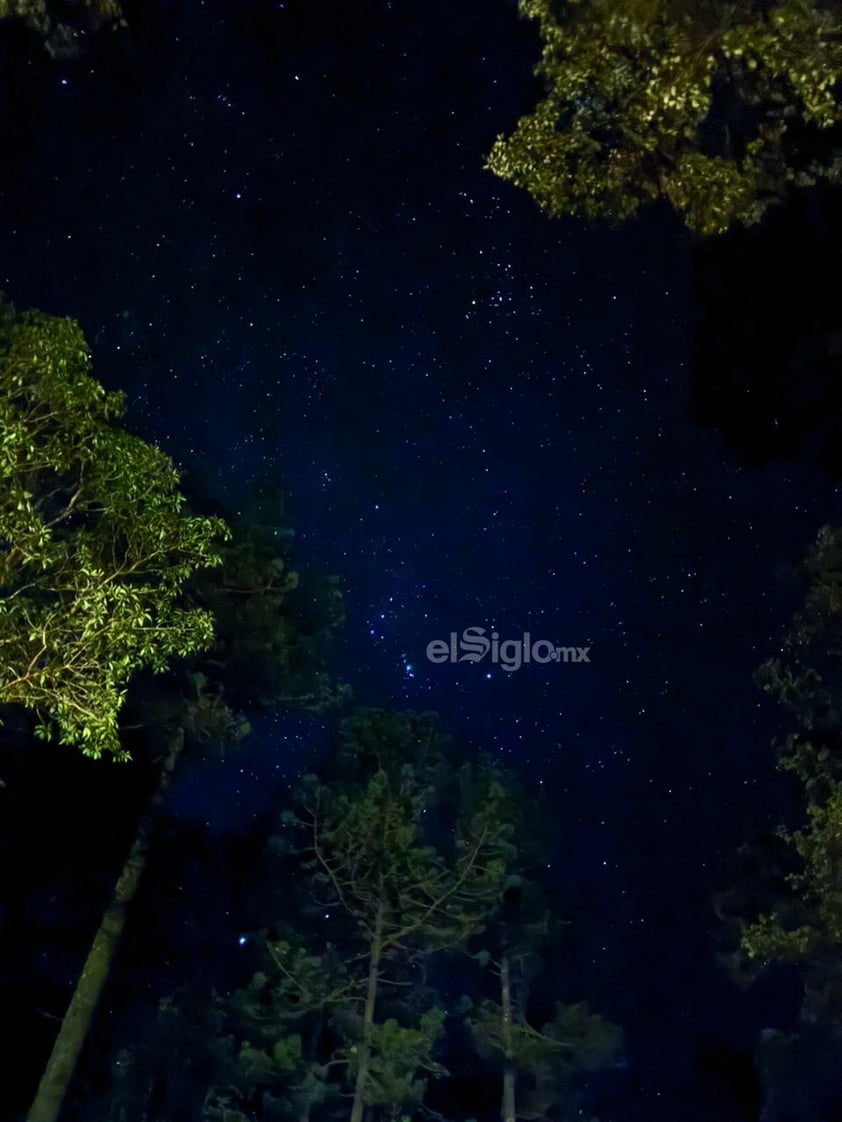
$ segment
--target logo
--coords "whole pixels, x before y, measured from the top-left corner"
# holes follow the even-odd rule
[[[545,665],[553,662],[568,664],[589,663],[591,647],[562,646],[545,639],[533,640],[530,632],[524,632],[520,638],[501,640],[498,631],[493,631],[488,635],[484,627],[465,627],[460,636],[455,632],[451,632],[448,639],[434,639],[427,644],[426,651],[427,659],[434,664],[469,662],[477,663],[485,659],[509,672],[513,672],[525,665],[534,664]]]

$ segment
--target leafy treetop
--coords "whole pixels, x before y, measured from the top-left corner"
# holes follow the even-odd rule
[[[88,350],[80,327],[74,321],[2,307],[0,311],[0,704],[24,706],[38,715],[37,735],[44,739],[52,736],[94,758],[106,752],[125,760],[116,725],[130,677],[141,667],[163,672],[171,655],[183,656],[209,646],[214,630],[209,612],[180,606],[181,587],[197,568],[219,564],[217,543],[229,535],[222,520],[186,514],[177,471],[165,453],[118,427],[125,401],[91,377]]]
[[[692,230],[705,236],[725,231],[733,221],[751,226],[792,185],[811,185],[822,176],[838,182],[842,174],[839,155],[808,154],[822,132],[840,124],[839,78],[842,73],[842,32],[838,11],[819,0],[738,0],[733,4],[710,0],[568,0],[519,0],[520,14],[537,21],[544,49],[536,71],[547,91],[532,113],[520,119],[510,137],[498,136],[486,166],[496,174],[526,189],[547,214],[625,220],[642,205],[664,197]]]
[[[805,1002],[813,1022],[825,1016],[828,1009],[842,1009],[842,979],[838,967],[842,936],[842,661],[839,644],[842,613],[842,528],[824,527],[805,564],[808,586],[802,609],[796,615],[782,649],[782,657],[767,661],[757,674],[759,684],[795,714],[799,730],[786,736],[780,746],[780,767],[794,774],[801,784],[806,813],[801,829],[779,831],[797,868],[785,878],[787,892],[774,911],[765,911],[742,931],[742,951],[755,964],[787,961],[800,963],[805,969]]]

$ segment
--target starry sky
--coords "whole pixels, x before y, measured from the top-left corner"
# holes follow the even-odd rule
[[[630,1058],[621,1122],[707,1121],[695,1083],[698,1053],[716,1042],[748,1048],[780,999],[736,991],[713,959],[710,895],[730,854],[753,830],[770,828],[787,802],[768,747],[782,720],[752,688],[751,671],[775,649],[794,602],[793,568],[820,526],[840,514],[835,482],[806,461],[742,464],[715,427],[700,427],[691,414],[689,375],[694,330],[694,243],[673,216],[657,211],[616,230],[542,217],[527,197],[482,169],[490,144],[533,103],[536,38],[509,2],[416,5],[374,0],[356,4],[153,2],[131,9],[127,40],[72,62],[22,54],[6,73],[2,97],[26,84],[30,96],[2,123],[4,148],[15,152],[0,181],[0,285],[15,304],[79,318],[92,348],[95,374],[107,387],[127,391],[130,421],[235,509],[260,482],[285,483],[297,560],[342,576],[348,616],[336,663],[362,703],[436,710],[467,751],[487,748],[546,787],[557,810],[562,846],[546,858],[579,932],[566,971],[572,991],[627,1028]],[[199,768],[175,786],[173,812],[224,837],[243,831],[267,808],[271,778],[291,781],[330,734],[325,720],[280,713],[261,718],[243,751],[219,768]],[[588,663],[529,665],[511,673],[489,662],[432,665],[426,644],[472,626],[589,649]]]

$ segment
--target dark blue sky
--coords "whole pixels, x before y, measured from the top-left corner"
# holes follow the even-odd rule
[[[130,46],[72,63],[26,63],[32,98],[10,131],[20,155],[2,187],[0,283],[15,304],[78,317],[92,345],[97,377],[128,394],[130,417],[234,505],[265,479],[286,480],[297,557],[343,577],[349,614],[340,666],[362,702],[436,710],[467,748],[491,748],[550,788],[558,809],[563,849],[547,857],[581,926],[569,989],[627,1027],[633,1074],[620,1122],[702,1122],[710,1117],[693,1097],[694,1051],[715,1037],[750,1045],[763,1009],[733,988],[713,960],[709,892],[729,852],[752,831],[775,822],[783,799],[768,746],[781,721],[753,690],[750,673],[774,649],[793,602],[792,568],[822,523],[839,516],[838,489],[807,464],[741,467],[715,430],[697,427],[688,411],[693,244],[673,216],[657,213],[616,231],[542,218],[529,199],[482,169],[491,142],[530,107],[536,40],[509,3],[152,3],[133,14]],[[265,809],[269,776],[293,775],[324,736],[317,723],[281,716],[261,722],[243,756],[184,781],[175,798],[180,814],[236,831]],[[486,663],[430,666],[426,643],[472,625],[591,649],[589,664],[503,670]]]

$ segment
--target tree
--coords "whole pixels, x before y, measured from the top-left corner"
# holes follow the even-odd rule
[[[755,1060],[767,1094],[766,1110],[776,1117],[824,1117],[830,1102],[837,1104],[842,1084],[837,1077],[842,1039],[842,768],[842,530],[824,527],[804,566],[807,592],[782,645],[780,656],[765,662],[756,675],[759,685],[794,715],[796,728],[777,743],[779,766],[799,780],[795,792],[803,807],[802,823],[796,828],[780,826],[776,837],[762,847],[743,848],[744,876],[719,899],[718,914],[736,933],[737,950],[728,957],[739,982],[750,982],[777,965],[795,966],[804,986],[799,1019],[793,1031],[763,1030]]]
[[[183,731],[171,744],[156,793],[150,803],[148,812],[141,818],[136,836],[95,935],[55,1041],[27,1118],[27,1122],[57,1122],[67,1090],[74,1075],[81,1050],[107,979],[126,923],[128,908],[135,897],[147,863],[149,845],[155,821],[155,813],[162,803],[170,783],[173,770],[183,747]]]
[[[506,1068],[512,1072],[501,1107],[501,1122],[516,1122],[516,1118],[577,1120],[583,1117],[581,1101],[574,1088],[576,1078],[583,1072],[597,1071],[616,1063],[622,1052],[622,1034],[617,1027],[591,1011],[587,1003],[556,1004],[554,1017],[540,1028],[533,1027],[521,1006],[511,1000],[508,978],[505,971],[502,976],[502,1002],[485,1001],[479,1005],[474,1023],[475,1030],[482,1043],[502,1058]],[[515,1099],[516,1078],[520,1089]]]
[[[351,688],[334,680],[325,667],[326,639],[343,625],[345,617],[340,578],[306,573],[303,580],[289,562],[294,533],[287,523],[284,496],[277,489],[263,488],[247,504],[245,510],[234,515],[225,512],[225,523],[231,527],[231,539],[220,548],[221,564],[217,569],[197,571],[185,590],[189,604],[211,612],[214,619],[214,645],[196,658],[202,672],[223,691],[230,705],[247,711],[283,704],[320,712],[347,699]]]
[[[122,6],[118,0],[78,0],[72,5],[64,5],[53,0],[0,0],[0,20],[19,21],[44,40],[44,44],[49,54],[56,59],[75,58],[81,53],[84,42],[83,36],[105,29],[112,30],[126,26]]]
[[[822,985],[812,987],[814,996],[821,992],[821,1003],[829,1003],[828,979],[839,971],[827,969],[837,960],[842,944],[842,647],[842,530],[824,527],[804,566],[809,580],[803,609],[797,614],[784,646],[783,657],[767,661],[758,673],[759,684],[794,713],[801,729],[785,737],[780,748],[780,765],[795,774],[803,788],[807,820],[800,830],[781,829],[780,834],[797,857],[799,869],[787,878],[793,901],[788,909],[764,913],[743,932],[742,947],[751,960],[798,961],[809,965],[814,976],[821,965]],[[833,1015],[842,1017],[842,974],[834,986]]]
[[[149,1118],[196,1122],[206,1114],[210,1122],[214,1106],[221,1106],[224,1096],[210,1090],[211,1084],[234,1074],[233,1044],[230,1038],[221,1035],[224,1018],[221,999],[214,994],[209,1002],[202,989],[187,985],[178,995],[178,1000],[166,998],[140,1016],[135,1026],[143,1041],[133,1049],[120,1048],[116,1051],[108,1091],[101,1095],[95,1095],[75,1117],[86,1122],[117,1122]],[[224,1122],[234,1122],[232,1111]]]
[[[246,1030],[263,1058],[263,1070],[280,1082],[292,1051],[296,1065],[290,1090],[305,1100],[297,1122],[338,1090],[337,1067],[352,1099],[350,1122],[360,1122],[366,1110],[390,1119],[422,1102],[428,1075],[443,1073],[433,1054],[445,1017],[425,979],[429,957],[479,932],[497,905],[511,852],[510,828],[503,815],[504,791],[491,779],[469,792],[447,757],[433,715],[360,709],[343,722],[338,753],[320,777],[304,777],[274,848],[288,862],[294,857],[303,894],[298,924],[284,923],[284,937],[266,940],[266,966],[239,1001],[252,1027]],[[285,915],[289,915],[289,865],[284,873]],[[317,931],[330,916],[330,943]],[[252,1045],[244,1057],[255,1063]]]
[[[519,0],[520,14],[537,21],[543,45],[541,61],[535,69],[547,93],[531,114],[520,119],[510,137],[498,136],[485,165],[498,176],[526,189],[547,214],[625,220],[656,199],[667,199],[691,230],[704,235],[723,232],[734,222],[752,225],[793,186],[811,185],[823,176],[837,183],[842,177],[842,162],[824,138],[842,121],[838,85],[842,67],[842,36],[838,5],[817,0],[738,0],[733,4],[710,0]]]
[[[260,934],[265,968],[256,973],[247,987],[236,994],[230,1004],[230,1015],[244,1039],[238,1055],[238,1076],[216,1090],[232,1104],[253,1107],[256,1092],[266,1092],[282,1117],[294,1122],[308,1122],[315,1109],[336,1103],[341,1093],[341,1071],[347,1067],[346,1058],[334,1054],[352,1043],[345,1030],[349,1018],[354,1017],[365,986],[358,970],[350,969],[332,943],[319,947],[306,930],[306,923],[296,907],[288,910],[296,915],[295,923],[283,923],[273,939]],[[297,901],[306,908],[306,897]]]
[[[402,1112],[419,1107],[423,1100],[427,1074],[440,1075],[445,1071],[433,1060],[433,1049],[440,1037],[445,1016],[444,1010],[434,1008],[421,1015],[416,1026],[403,1028],[395,1018],[388,1018],[372,1026],[369,1043],[369,1053],[366,1057],[366,1085],[362,1096],[366,1106],[379,1108],[389,1120],[397,1120]],[[362,1057],[361,1049],[351,1052],[356,1062],[351,1066],[352,1075],[356,1071],[358,1076]]]
[[[499,896],[506,869],[504,854],[510,831],[500,813],[503,790],[489,785],[487,797],[454,822],[454,840],[449,853],[434,844],[423,824],[428,804],[437,800],[431,780],[437,760],[429,753],[434,728],[422,728],[414,747],[421,749],[421,761],[413,762],[394,750],[401,744],[386,744],[373,775],[350,792],[336,791],[314,779],[304,785],[295,822],[307,832],[311,856],[309,867],[326,905],[340,908],[354,920],[368,969],[360,1039],[351,1051],[355,1093],[349,1122],[360,1122],[366,1105],[379,1105],[373,1075],[378,1062],[377,1002],[384,972],[391,960],[415,953],[426,953],[457,944],[482,927]],[[373,710],[357,718],[376,730],[381,716]]]
[[[334,687],[324,668],[323,647],[337,620],[336,586],[309,595],[311,611],[304,616],[298,608],[289,608],[288,597],[298,589],[297,574],[288,571],[277,541],[260,540],[259,529],[243,519],[235,521],[231,540],[222,545],[220,566],[196,575],[185,594],[197,610],[219,612],[218,632],[212,647],[175,667],[165,682],[148,676],[130,695],[126,709],[143,717],[140,726],[152,740],[151,754],[163,756],[157,787],[139,822],[135,838],[86,959],[28,1116],[28,1122],[54,1122],[61,1108],[127,920],[128,911],[146,868],[149,849],[174,769],[186,747],[194,753],[210,744],[217,753],[237,744],[249,731],[248,721],[229,704],[228,688],[248,711],[285,700],[313,710],[333,704],[344,692]],[[277,694],[242,689],[242,682],[262,683],[265,679],[275,684]],[[128,1068],[121,1066],[117,1074],[124,1089],[129,1090]],[[312,607],[325,601],[322,615]],[[265,616],[262,627],[255,624],[259,615]]]
[[[194,750],[209,743],[219,752],[239,742],[249,731],[248,722],[230,707],[223,693],[230,679],[260,679],[267,661],[271,677],[288,700],[312,709],[332,704],[342,692],[334,689],[323,668],[320,647],[332,625],[336,597],[328,595],[330,624],[300,634],[300,614],[289,611],[284,598],[299,585],[295,574],[288,574],[279,558],[277,543],[257,545],[247,523],[237,522],[231,541],[222,547],[221,564],[191,584],[190,595],[206,611],[235,596],[240,610],[223,612],[219,639],[209,651],[194,657],[199,666],[213,673],[212,680],[200,669],[169,675],[168,691],[145,689],[142,698],[129,701],[144,712],[144,724],[163,757],[157,788],[139,822],[135,838],[85,962],[26,1122],[53,1122],[58,1117],[127,920],[129,906],[136,895],[147,864],[150,846],[172,774],[186,746]],[[256,603],[267,616],[266,626],[258,635],[272,634],[274,640],[269,648],[251,638]],[[271,704],[276,698],[251,693],[239,699],[254,708]],[[120,1068],[121,1084],[127,1086],[126,1071]]]
[[[578,1083],[583,1072],[593,1072],[617,1062],[622,1048],[622,1030],[591,1011],[585,1002],[570,1004],[555,1001],[553,1018],[544,1024],[540,1010],[530,1009],[530,985],[550,947],[550,958],[560,957],[556,940],[563,923],[549,908],[539,872],[556,840],[544,800],[527,791],[513,774],[497,770],[496,780],[505,792],[505,816],[517,845],[497,907],[482,931],[466,947],[491,981],[492,997],[470,1002],[465,997],[460,1004],[469,1008],[469,1028],[478,1051],[499,1065],[502,1087],[500,1111],[501,1122],[516,1122],[517,1117],[580,1119],[583,1115]],[[482,768],[469,778],[475,784],[485,782],[487,773]]]
[[[13,18],[22,19],[36,30],[43,31],[49,27],[49,9],[54,6],[47,0],[0,0],[0,19]],[[80,11],[80,17],[89,23],[94,28],[121,20],[122,16],[121,5],[115,0],[81,0],[75,5]]]
[[[511,1084],[511,1111],[503,1116],[568,1118],[582,1106],[580,1077],[617,1059],[620,1031],[580,1003],[558,1004],[549,1019],[527,1006],[526,959],[537,960],[553,927],[542,896],[522,874],[545,845],[544,816],[509,773],[484,757],[469,762],[456,756],[433,715],[357,708],[342,724],[335,749],[316,775],[304,777],[268,846],[272,861],[260,898],[268,898],[272,924],[249,940],[260,953],[259,970],[228,1004],[224,1029],[235,1063],[221,1063],[217,1078],[195,1087],[191,1105],[180,1105],[181,1115],[213,1122],[335,1122],[355,1117],[382,1122],[417,1116],[442,1117],[428,1107],[428,1080],[463,1076],[464,1047],[444,1055],[446,1020],[450,1039],[466,1038],[466,1007],[474,1013],[472,1040],[495,1065],[504,1054],[519,1082]],[[470,953],[479,989],[495,995],[487,1001],[458,1000],[465,975],[464,959],[453,969],[463,948]],[[126,1095],[135,1093],[132,1069],[149,1073],[148,1063],[133,1062],[134,1051],[121,1053]],[[140,1087],[140,1102],[155,1122],[176,1122],[174,1110],[153,1106]],[[176,1076],[157,1081],[159,1100],[174,1101]],[[510,979],[493,971],[505,962]]]
[[[229,536],[222,519],[186,514],[177,471],[164,453],[118,426],[125,409],[123,395],[107,391],[90,376],[90,355],[79,325],[71,320],[0,308],[0,698],[0,705],[18,705],[38,715],[37,737],[55,738],[95,758],[107,753],[123,761],[129,756],[119,740],[118,719],[130,679],[141,667],[163,672],[172,656],[185,656],[210,646],[213,636],[212,616],[207,610],[182,606],[183,585],[197,569],[220,564],[218,544]]]
[[[27,1122],[55,1122],[61,1111],[101,996],[111,972],[118,947],[126,926],[130,906],[135,898],[147,867],[150,848],[174,771],[188,743],[197,744],[213,741],[218,748],[233,746],[249,732],[248,723],[231,711],[216,692],[208,691],[206,678],[199,673],[191,676],[192,688],[182,696],[179,720],[171,710],[154,731],[163,757],[155,790],[138,822],[134,839],[90,947],[27,1116]]]

